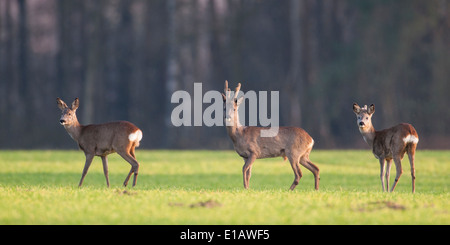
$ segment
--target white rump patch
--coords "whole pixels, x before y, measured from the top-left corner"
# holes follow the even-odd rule
[[[135,131],[137,132],[131,133],[128,137],[128,139],[132,142],[136,142],[136,143],[140,142],[140,139],[141,141],[143,134],[142,136],[142,131],[140,130]]]
[[[308,146],[308,148],[311,148],[311,150],[314,144],[314,142],[313,138],[311,142]]]
[[[417,144],[419,140],[418,138],[413,135],[409,135],[404,138],[403,139],[403,140],[405,144],[410,143],[412,143]]]

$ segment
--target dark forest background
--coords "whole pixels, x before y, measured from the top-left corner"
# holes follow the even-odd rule
[[[169,116],[176,105],[170,103],[171,94],[177,90],[185,90],[192,94],[194,82],[203,82],[203,91],[214,90],[222,91],[224,81],[228,80],[232,89],[241,81],[243,91],[280,91],[280,125],[299,126],[308,131],[315,140],[317,148],[368,148],[357,129],[352,103],[377,105],[373,123],[377,129],[389,127],[400,122],[409,122],[415,126],[420,136],[419,148],[450,148],[450,1],[439,0],[214,0],[0,0],[0,148],[77,148],[75,144],[59,123],[60,111],[56,105],[55,97],[60,97],[69,104],[76,97],[80,98],[78,118],[82,124],[99,123],[114,120],[130,120],[143,130],[142,148],[233,149],[224,127],[173,127]]]

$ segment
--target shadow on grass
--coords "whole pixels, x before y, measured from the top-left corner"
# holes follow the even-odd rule
[[[211,174],[157,174],[153,175],[139,174],[135,190],[174,189],[207,190],[213,191],[218,190],[235,190],[244,189],[243,184],[242,175],[238,174],[224,174],[215,173]],[[0,185],[5,186],[53,186],[57,187],[66,186],[77,187],[82,173],[58,173],[36,172],[34,173],[20,173],[10,174],[0,173]],[[374,185],[379,186],[379,177],[366,175],[330,174],[321,174],[320,189],[325,190],[338,190],[373,189]],[[255,190],[288,190],[294,179],[294,174],[262,174],[258,173],[252,175],[250,182],[250,189]],[[88,173],[83,183],[83,187],[97,188],[106,188],[106,181],[103,173],[94,172]],[[312,174],[305,173],[295,190],[314,190],[314,178]],[[109,177],[112,188],[122,187],[123,182],[127,174],[110,174]],[[127,188],[131,188],[132,177]],[[406,178],[401,182],[407,182],[411,181]]]
[[[202,174],[166,175],[162,174],[152,175],[139,174],[137,182],[136,189],[170,189],[174,188],[199,189],[209,190],[237,188],[242,186],[241,181],[242,177],[238,175],[228,174]],[[77,187],[82,173],[59,173],[36,172],[32,173],[16,173],[12,174],[0,173],[0,186],[55,186],[59,187],[64,186],[68,186]],[[83,183],[83,187],[98,188],[106,188],[106,181],[103,174],[93,172],[86,175]],[[118,174],[111,174],[110,172],[109,177],[111,188],[121,187],[128,173]],[[131,177],[127,188],[131,188],[132,181]]]

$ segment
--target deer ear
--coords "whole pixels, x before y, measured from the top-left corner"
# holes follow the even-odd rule
[[[361,110],[360,106],[356,103],[353,103],[353,109],[354,113],[359,114]]]
[[[65,104],[66,103],[59,98],[56,99],[58,107],[62,110],[66,109],[67,108],[69,107]]]
[[[374,113],[375,112],[375,108],[374,104],[371,104],[368,109],[367,112],[368,110],[368,114],[370,114],[370,115]]]
[[[243,101],[244,99],[244,96],[243,96],[238,99],[236,99],[236,103],[238,107]]]
[[[71,108],[72,110],[76,110],[79,106],[79,100],[77,97],[73,102]]]

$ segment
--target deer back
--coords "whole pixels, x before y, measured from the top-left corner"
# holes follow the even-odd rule
[[[384,158],[391,159],[396,155],[400,154],[402,158],[408,144],[418,144],[418,135],[415,129],[411,124],[406,123],[402,123],[393,127],[375,132],[375,136],[373,144],[373,152],[375,156]]]
[[[142,133],[140,129],[130,122],[124,121],[118,121],[116,122],[112,122],[100,124],[95,124],[87,125],[82,127],[78,141],[79,146],[82,150],[96,153],[96,155],[101,155],[123,149],[129,148],[130,145],[134,143],[137,147],[142,137]]]
[[[242,131],[237,133],[236,141],[234,143],[234,147],[237,153],[242,157],[247,157],[251,154],[256,154],[256,158],[264,158],[282,156],[290,154],[302,155],[306,151],[311,148],[314,142],[310,135],[307,132],[300,128],[292,127],[280,127],[277,135],[273,137],[261,137],[261,130],[266,130],[269,128],[261,127],[243,127]]]

